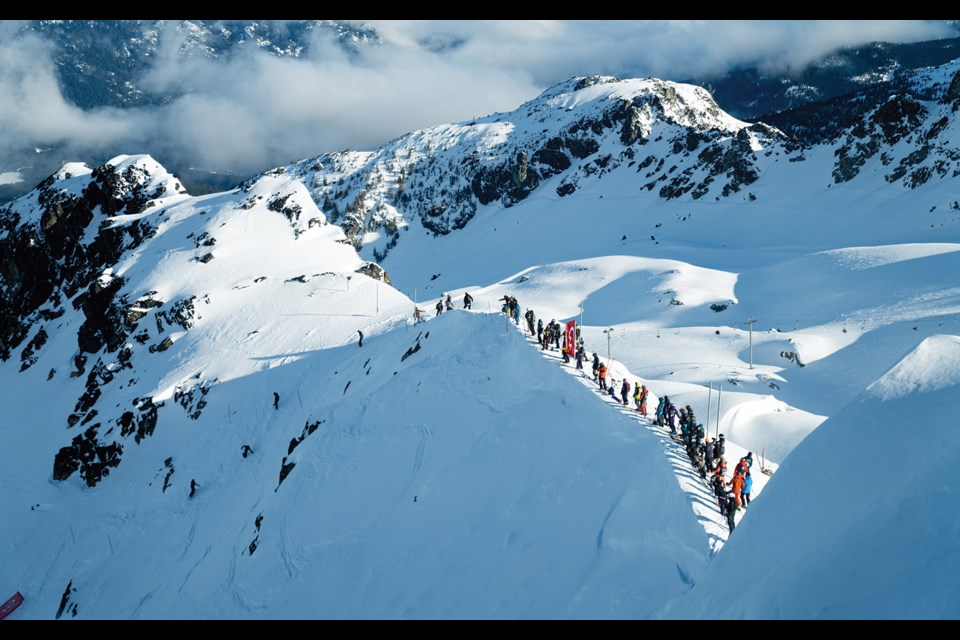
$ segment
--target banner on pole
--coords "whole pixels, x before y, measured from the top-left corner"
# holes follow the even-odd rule
[[[576,355],[576,325],[575,321],[569,321],[566,325],[566,353],[572,357]]]

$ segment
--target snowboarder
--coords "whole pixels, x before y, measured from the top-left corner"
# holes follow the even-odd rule
[[[241,449],[242,456],[243,458],[247,458],[247,456],[253,452],[252,448],[248,445],[244,444]]]
[[[436,307],[436,315],[438,316],[442,314],[444,306],[443,303],[442,299],[437,302],[435,309]]]
[[[199,486],[195,479],[192,479],[190,485],[190,490],[189,497],[191,498],[195,495],[196,491]]]
[[[595,382],[598,378],[598,371],[601,364],[598,356],[596,352],[593,355],[593,362],[592,367],[593,375],[593,379]]]
[[[359,339],[358,344],[359,347],[362,347],[363,339],[363,334],[361,330],[358,330]]]
[[[597,374],[599,378],[599,388],[602,390],[606,390],[607,387],[606,382],[606,378],[607,370],[604,364],[600,363],[597,370]]]
[[[648,396],[648,391],[645,385],[641,385],[641,388],[639,402],[639,410],[642,415],[645,416],[647,415],[647,411],[646,404]]]
[[[273,392],[273,402],[275,410],[278,410],[279,400],[280,398],[278,393],[277,392]]]
[[[741,491],[741,496],[743,503],[744,509],[748,506],[750,502],[750,497],[752,490],[752,486],[753,482],[752,477],[749,471],[748,471],[744,479],[744,483],[743,488]]]
[[[627,407],[628,404],[628,397],[630,390],[630,385],[627,379],[625,377],[621,386],[620,394],[622,398],[622,404]]]
[[[463,304],[465,309],[471,309],[472,307],[473,297],[467,291],[464,296]]]

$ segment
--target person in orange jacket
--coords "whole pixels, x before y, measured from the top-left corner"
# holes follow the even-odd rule
[[[602,390],[606,390],[606,379],[607,369],[605,365],[601,363],[598,368],[599,388]]]
[[[744,486],[744,479],[742,475],[738,474],[734,474],[732,480],[728,483],[731,487],[735,500],[737,510],[742,508],[741,496],[741,492]]]

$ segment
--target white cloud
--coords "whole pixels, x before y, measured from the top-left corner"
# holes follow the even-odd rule
[[[942,37],[950,33],[946,25],[928,21],[404,21],[374,22],[383,44],[362,46],[351,56],[327,36],[316,34],[304,58],[275,58],[250,45],[216,60],[181,51],[183,35],[170,27],[160,32],[158,56],[138,85],[149,91],[174,91],[181,96],[157,108],[81,110],[64,99],[58,87],[49,43],[5,26],[0,34],[0,150],[59,144],[80,154],[91,149],[119,153],[153,152],[175,168],[191,166],[249,173],[290,160],[348,147],[365,150],[412,129],[513,109],[548,86],[575,75],[612,74],[623,77],[653,75],[676,80],[702,77],[753,63],[767,69],[797,69],[838,47],[877,40],[909,41]]]

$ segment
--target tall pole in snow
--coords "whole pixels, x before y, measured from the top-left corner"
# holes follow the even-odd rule
[[[722,384],[720,384],[718,391],[718,407],[717,411],[716,432],[716,437],[719,437],[720,413],[721,402],[722,390]]]
[[[612,332],[615,330],[613,328],[609,328],[603,331],[607,336],[608,348],[608,362],[607,366],[609,367],[612,362],[610,345]]]
[[[753,325],[757,320],[752,318],[745,322],[749,327],[749,369],[753,370],[752,351],[752,329]]]
[[[710,412],[712,400],[712,381],[709,386],[708,397],[707,419],[706,421],[707,427],[707,431],[709,431],[710,417]]]

